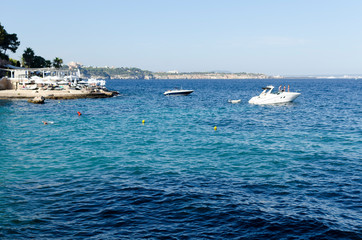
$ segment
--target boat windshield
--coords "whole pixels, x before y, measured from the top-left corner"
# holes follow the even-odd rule
[[[261,95],[269,94],[271,93],[275,93],[277,92],[273,91],[274,87],[264,87],[262,92]]]
[[[275,94],[279,93],[279,91],[274,90],[276,89],[271,89],[270,93]]]

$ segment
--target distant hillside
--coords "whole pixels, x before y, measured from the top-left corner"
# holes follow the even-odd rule
[[[143,70],[138,68],[123,68],[125,67],[118,68],[96,67],[81,67],[80,69],[82,76],[87,78],[110,79],[262,79],[269,78],[267,75],[258,73],[248,73],[244,72],[240,73],[232,73],[210,72],[196,72],[182,73],[174,72],[176,73],[164,72],[152,72],[147,70]]]
[[[80,69],[81,73],[84,77],[88,78],[93,77],[91,78],[106,79],[152,79],[153,75],[151,71],[143,70],[142,70],[138,68],[126,68],[122,67],[120,68],[92,67],[81,67]]]
[[[202,72],[180,73],[172,73],[156,72],[158,73],[153,73],[154,78],[157,79],[262,79],[269,78],[269,77],[263,74],[255,73],[228,73],[206,72]]]

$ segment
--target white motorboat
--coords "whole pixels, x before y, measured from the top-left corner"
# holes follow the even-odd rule
[[[185,95],[183,96],[191,94],[194,91],[192,90],[176,89],[172,89],[174,90],[168,90],[164,92],[165,97],[166,96],[171,95]]]
[[[281,90],[276,93],[273,93],[274,86],[269,85],[271,86],[264,87],[262,92],[259,96],[255,96],[250,99],[249,102],[251,104],[261,104],[259,105],[266,104],[274,104],[291,102],[295,100],[302,93],[293,92],[289,92],[289,88],[288,86],[288,91],[285,91]]]

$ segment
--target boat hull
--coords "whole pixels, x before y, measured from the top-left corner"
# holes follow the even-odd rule
[[[194,91],[192,90],[170,90],[168,92],[167,90],[164,94],[165,96],[176,95],[174,96],[178,95],[185,96],[190,94]]]
[[[282,92],[282,93],[263,95],[256,96],[250,99],[249,102],[251,104],[256,104],[260,105],[269,104],[275,104],[292,102],[298,97],[302,94],[298,93],[292,92]]]

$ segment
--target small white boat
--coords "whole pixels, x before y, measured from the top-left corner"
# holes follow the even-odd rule
[[[228,100],[229,103],[236,104],[241,102],[241,99],[237,99],[239,100]]]
[[[274,86],[269,85],[271,86],[268,86],[263,88],[263,92],[258,96],[256,96],[252,97],[249,101],[250,104],[261,104],[259,105],[266,104],[274,104],[291,102],[295,100],[302,93],[293,92],[289,92],[289,86],[287,92],[285,91],[279,91],[276,93],[271,92],[274,88]]]
[[[165,97],[166,96],[169,95],[185,95],[183,96],[191,94],[194,91],[192,90],[176,89],[172,89],[174,90],[168,90],[164,92]]]

